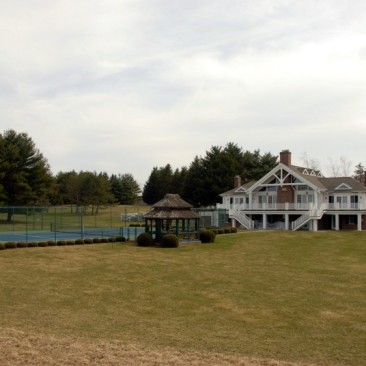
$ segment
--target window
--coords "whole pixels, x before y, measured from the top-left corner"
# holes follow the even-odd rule
[[[342,208],[346,208],[347,206],[348,200],[348,196],[337,196],[336,199],[337,204],[339,204],[339,207]]]
[[[358,198],[360,198],[356,195],[352,195],[351,197],[350,195],[351,208],[357,208],[358,206]]]

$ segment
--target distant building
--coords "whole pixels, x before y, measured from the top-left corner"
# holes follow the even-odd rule
[[[366,187],[358,181],[350,177],[335,177],[327,178],[322,176],[321,172],[310,168],[296,166],[291,164],[291,151],[283,150],[280,154],[280,161],[277,166],[259,180],[242,184],[239,176],[234,177],[234,189],[221,194],[223,204],[218,204],[217,208],[227,210],[233,226],[240,226],[244,228],[269,230],[273,229],[286,230],[292,230],[305,229],[314,231],[321,230],[343,230],[347,229],[360,230],[366,230]]]

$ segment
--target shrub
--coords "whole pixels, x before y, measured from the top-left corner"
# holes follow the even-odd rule
[[[48,240],[50,241],[48,241],[47,240],[48,246],[56,246],[56,242],[52,240]]]
[[[38,246],[41,247],[47,247],[48,245],[48,243],[46,242],[38,242]]]
[[[215,233],[211,230],[202,230],[200,233],[200,239],[202,243],[213,243],[215,240]]]
[[[75,245],[76,243],[76,241],[72,240],[67,240],[66,243],[66,245]]]
[[[177,236],[173,234],[166,234],[162,237],[162,241],[161,243],[162,247],[167,248],[174,248],[179,247],[179,240]]]
[[[7,242],[6,241],[5,246],[7,249],[17,248],[17,244],[14,242]]]
[[[108,243],[108,238],[102,238],[100,239],[101,243]]]
[[[84,243],[82,244],[93,244],[93,239],[91,238],[86,238],[85,240],[84,238]]]
[[[100,243],[101,242],[100,238],[93,238],[93,243]]]
[[[149,246],[153,244],[153,239],[151,234],[147,232],[145,232],[140,234],[139,234],[136,240],[138,246]]]
[[[72,243],[74,244],[67,244],[70,245],[75,245],[75,244],[79,245],[84,244],[84,239],[77,239]]]
[[[117,236],[116,239],[117,242],[126,242],[126,238],[123,236]]]
[[[227,234],[231,233],[231,228],[225,228],[224,231],[225,234]]]
[[[65,246],[66,245],[66,241],[64,240],[60,240],[58,241],[57,242],[57,246]]]
[[[29,242],[28,245],[28,247],[38,247],[38,242]]]
[[[237,233],[237,228],[236,227],[232,227],[231,229],[231,233]]]
[[[18,242],[17,245],[18,248],[24,248],[28,247],[28,243],[24,242]]]
[[[218,229],[218,234],[224,234],[225,233],[224,229]]]
[[[116,238],[115,237],[112,237],[108,238],[108,241],[114,243],[112,242],[116,242]]]
[[[5,250],[6,248],[4,243],[0,243],[0,250]]]

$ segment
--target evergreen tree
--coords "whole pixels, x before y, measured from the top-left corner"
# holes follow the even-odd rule
[[[358,165],[356,165],[354,173],[354,178],[361,183],[365,185],[366,185],[366,171],[364,167],[360,162]]]
[[[133,204],[138,198],[141,190],[137,182],[131,174],[123,174],[118,176],[112,175],[110,179],[111,184],[113,193],[117,201],[121,204],[129,205]]]
[[[168,193],[179,193],[176,191],[176,187],[174,187],[174,179],[172,168],[170,164],[167,164],[166,166],[158,168],[159,167],[154,167],[147,181],[144,186],[142,197],[144,202],[148,204],[153,204],[160,200]]]
[[[144,202],[149,205],[153,204],[159,200],[161,199],[160,192],[159,184],[160,184],[159,180],[159,176],[158,167],[154,167],[147,181],[144,186],[142,197]]]
[[[35,142],[25,133],[18,133],[13,130],[7,130],[0,137],[0,198],[3,204],[8,205],[34,205],[43,204],[48,201],[48,197],[52,184],[52,175],[47,160],[36,147]],[[11,221],[13,211],[9,209],[7,221]]]

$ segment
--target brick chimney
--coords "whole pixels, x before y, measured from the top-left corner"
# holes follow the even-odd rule
[[[234,188],[239,188],[241,185],[241,179],[240,175],[236,175],[234,178]]]
[[[280,153],[280,163],[287,165],[291,165],[291,152],[288,150],[282,150]]]

